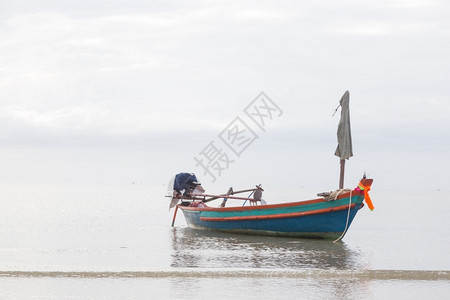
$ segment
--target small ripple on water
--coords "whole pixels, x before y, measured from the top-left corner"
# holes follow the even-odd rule
[[[346,270],[271,270],[264,269],[258,270],[216,270],[198,269],[194,270],[188,269],[180,269],[178,270],[146,271],[121,271],[117,272],[105,271],[0,271],[0,277],[12,277],[37,278],[41,277],[54,278],[120,278],[181,278],[185,277],[206,278],[288,278],[319,279],[336,279],[347,278],[363,280],[450,280],[450,271],[404,270],[364,270],[360,271]]]

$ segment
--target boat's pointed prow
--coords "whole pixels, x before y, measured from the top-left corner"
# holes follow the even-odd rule
[[[371,211],[374,209],[369,193],[371,186],[373,182],[373,179],[368,179],[364,177],[363,177],[360,182],[357,188],[358,189],[364,192],[364,200],[368,206]]]

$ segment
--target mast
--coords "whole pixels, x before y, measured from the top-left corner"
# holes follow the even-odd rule
[[[349,100],[349,91],[346,91],[340,100],[340,104],[341,110],[341,117],[338,126],[337,134],[338,146],[334,154],[340,158],[340,170],[339,189],[343,189],[344,185],[345,164],[345,160],[350,158],[353,154],[352,149],[351,128],[350,123]]]
[[[343,189],[344,183],[345,166],[345,160],[340,160],[340,174],[339,185],[339,189]]]

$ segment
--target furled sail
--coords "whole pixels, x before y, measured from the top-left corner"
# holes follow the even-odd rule
[[[338,126],[337,136],[338,140],[338,145],[334,155],[338,156],[342,160],[348,159],[353,156],[352,147],[351,130],[350,123],[349,100],[349,91],[346,91],[340,100],[341,112],[341,117]]]

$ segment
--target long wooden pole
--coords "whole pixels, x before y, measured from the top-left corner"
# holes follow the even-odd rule
[[[207,202],[221,198],[225,198],[234,199],[226,196],[242,193],[256,190],[258,188],[254,188],[250,189],[242,190],[238,191],[234,191],[230,194],[216,195],[195,194],[193,196],[200,196],[212,197],[212,198],[204,200],[203,203]]]
[[[205,202],[206,202],[220,198],[234,199],[241,200],[253,200],[253,198],[244,197],[240,197],[225,195],[218,195],[200,194],[193,194],[192,197],[193,200],[201,200],[205,198],[203,197],[213,197],[213,199],[207,199],[202,201]]]
[[[220,206],[221,207],[225,207],[227,200],[227,198],[223,198],[223,200]],[[232,187],[230,187],[227,193],[227,195],[231,195],[233,194],[233,190]]]
[[[339,185],[339,189],[343,189],[344,183],[345,164],[345,158],[344,160],[340,160],[340,176]]]
[[[175,210],[171,226],[174,227],[174,225],[177,213],[178,208],[178,204],[175,209]]]

